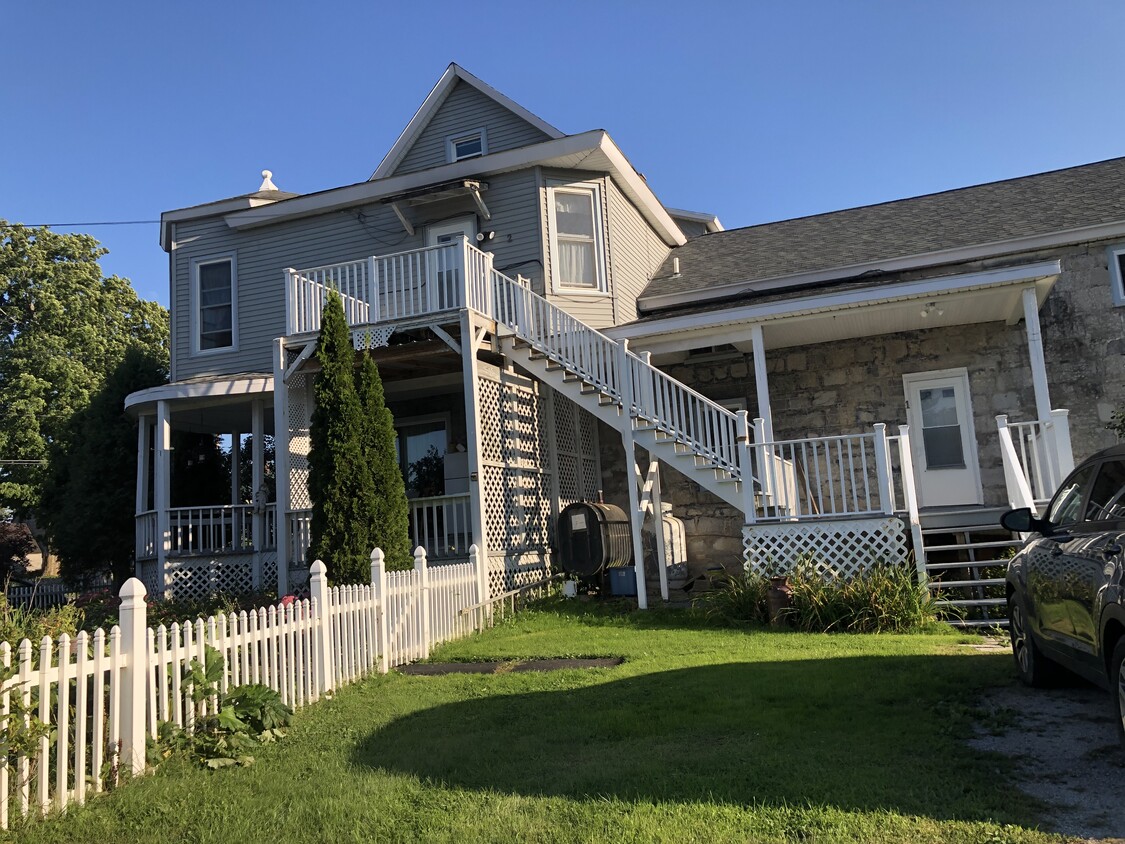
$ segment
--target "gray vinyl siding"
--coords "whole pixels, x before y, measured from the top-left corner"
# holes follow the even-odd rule
[[[449,163],[446,140],[452,135],[470,132],[479,128],[485,128],[488,154],[495,153],[549,140],[549,136],[464,81],[458,81],[391,175],[405,174]]]
[[[594,328],[603,328],[617,324],[614,291],[614,268],[610,257],[613,234],[610,230],[606,184],[609,180],[604,175],[577,171],[543,170],[540,194],[540,221],[544,260],[544,290],[540,292],[554,304]],[[547,187],[549,182],[581,182],[597,184],[600,188],[602,224],[605,246],[606,293],[599,295],[588,293],[561,295],[554,291],[551,277],[552,259],[549,226],[548,195]]]
[[[177,224],[173,265],[175,274],[172,300],[173,380],[248,372],[272,372],[272,342],[286,331],[284,270],[289,267],[300,269],[414,249],[425,245],[426,225],[457,217],[477,215],[476,203],[467,197],[408,208],[416,233],[409,237],[389,206],[378,203],[243,231],[232,231],[220,217]],[[496,238],[487,245],[494,254],[494,265],[513,277],[520,273],[531,278],[538,287],[542,286],[536,179],[533,169],[491,177],[483,196],[493,219],[486,221],[478,217],[478,229],[496,231]],[[237,268],[238,348],[233,351],[192,355],[191,316],[192,261],[202,258],[230,254],[235,255]]]
[[[638,210],[611,180],[607,178],[608,231],[612,233],[609,260],[613,268],[612,273],[616,320],[618,324],[635,320],[637,315],[636,301],[651,277],[667,256],[670,250],[644,219]]]
[[[705,224],[701,222],[684,218],[677,217],[673,215],[673,219],[687,239],[692,239],[708,232]]]

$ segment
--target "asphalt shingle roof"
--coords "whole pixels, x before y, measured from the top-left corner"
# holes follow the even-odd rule
[[[702,235],[673,251],[644,291],[643,297],[699,291],[731,284],[793,275],[977,245],[1125,220],[1125,157],[1092,164],[885,203]],[[672,258],[680,258],[680,275],[672,277]]]

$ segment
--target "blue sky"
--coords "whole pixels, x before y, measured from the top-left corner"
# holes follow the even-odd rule
[[[730,228],[894,199],[1125,155],[1125,112],[1120,95],[1125,3],[1023,0],[915,2],[666,2],[466,3],[215,2],[70,2],[9,4],[3,14],[7,83],[0,92],[0,218],[28,223],[156,220],[160,212],[256,190],[264,167],[282,189],[305,193],[365,180],[451,60],[457,62],[566,133],[605,128],[669,206],[714,212]],[[167,256],[159,249],[157,225],[83,227],[110,249],[103,270],[129,277],[142,295],[167,304]]]

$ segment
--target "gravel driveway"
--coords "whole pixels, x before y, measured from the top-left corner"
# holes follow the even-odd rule
[[[997,752],[1019,760],[1016,786],[1052,807],[1044,820],[1045,829],[1098,841],[1125,841],[1125,752],[1116,740],[1108,693],[1074,678],[1071,684],[1053,689],[1031,689],[1018,684],[991,691],[982,701],[976,737],[969,742],[972,747]]]

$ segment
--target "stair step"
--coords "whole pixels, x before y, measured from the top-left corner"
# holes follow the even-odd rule
[[[927,552],[937,551],[964,550],[973,550],[991,548],[1003,548],[1020,547],[1023,543],[1017,540],[1001,540],[997,541],[993,541],[971,542],[958,544],[936,545],[926,545]]]
[[[1001,578],[986,578],[988,579],[970,580],[942,581],[930,581],[929,588],[933,591],[943,589],[965,587],[988,586],[996,586],[1005,584],[1005,579]]]
[[[946,600],[938,600],[934,602],[938,606],[957,606],[961,607],[980,606],[1003,606],[1007,603],[1006,599],[998,598],[990,598],[986,599]]]
[[[984,568],[1007,565],[1008,559],[987,559],[985,560],[941,562],[935,563],[927,562],[925,567],[927,571],[958,569],[967,568]]]
[[[951,618],[944,621],[952,627],[1008,627],[1008,620],[1005,618],[989,619],[976,619],[966,620]]]

